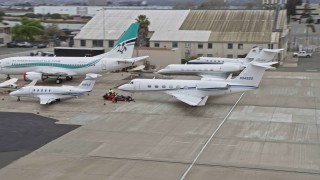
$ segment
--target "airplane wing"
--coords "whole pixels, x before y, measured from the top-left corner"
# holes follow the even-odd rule
[[[35,86],[35,84],[36,84],[38,80],[34,80],[27,85],[25,86]]]
[[[11,87],[16,88],[17,86],[15,83],[19,80],[16,78],[11,78],[11,79],[6,81],[2,83],[0,83],[0,87]]]
[[[149,57],[150,56],[139,56],[141,57],[137,57],[126,59],[117,60],[118,63],[128,63],[132,64],[136,62],[138,62],[145,59]]]
[[[145,65],[141,65],[139,66],[138,66],[132,69],[128,70],[128,72],[133,72],[142,71],[145,67]]]
[[[36,96],[40,99],[40,104],[49,104],[54,101],[62,97],[56,95],[52,95],[48,94],[49,95],[40,95]]]
[[[191,95],[188,95],[182,92],[174,91],[167,91],[166,93],[173,96],[177,99],[183,102],[192,106],[204,106],[208,98],[208,96],[203,96],[203,97]]]

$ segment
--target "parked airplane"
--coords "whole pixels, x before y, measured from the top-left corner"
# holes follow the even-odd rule
[[[222,64],[173,64],[169,65],[163,69],[160,70],[156,73],[167,75],[196,75],[201,76],[204,78],[219,78],[226,79],[227,75],[231,73],[237,73],[243,70],[249,63],[249,62],[242,61],[244,62],[234,61],[236,62],[226,62]],[[259,54],[257,54],[252,62],[260,62],[262,63],[267,62],[271,62],[276,55],[277,54],[284,49],[262,49]]]
[[[260,47],[255,47],[251,49],[245,58],[230,58],[212,57],[200,57],[196,59],[188,61],[187,64],[222,64],[226,62],[244,63],[246,62],[247,63],[251,61],[258,55],[260,51]]]
[[[0,83],[0,88],[13,88],[13,89],[17,88],[17,84],[15,83],[19,80],[17,78],[14,78],[10,79],[4,82]]]
[[[130,66],[134,63],[143,60],[149,56],[145,56],[132,58],[135,41],[137,37],[139,25],[138,23],[132,23],[128,29],[120,38],[116,43],[112,50],[106,53],[92,57],[20,57],[14,57],[6,58],[0,61],[0,74],[7,74],[9,79],[11,75],[24,75],[24,80],[42,80],[53,77],[56,77],[56,83],[60,84],[62,81],[61,77],[66,77],[66,80],[71,80],[73,76],[78,75],[84,75],[88,73],[103,73],[121,69]]]
[[[81,82],[79,86],[68,86],[64,85],[60,87],[46,86],[35,86],[29,85],[21,88],[21,89],[12,92],[8,95],[18,97],[18,101],[20,101],[20,97],[36,97],[40,99],[40,104],[49,104],[55,101],[59,101],[62,99],[76,97],[92,91],[94,85],[97,77],[101,75],[95,74],[91,74],[91,73],[86,75],[85,79]]]
[[[175,80],[153,79],[136,79],[132,80],[127,84],[123,85],[117,88],[124,91],[135,92],[163,92],[173,96],[177,99],[183,102],[192,106],[204,106],[209,96],[213,96],[226,94],[233,93],[242,92],[258,88],[260,82],[266,69],[271,67],[270,65],[278,63],[277,62],[263,63],[256,63],[252,62],[238,76],[233,79],[221,80],[213,80],[209,81],[205,80]]]

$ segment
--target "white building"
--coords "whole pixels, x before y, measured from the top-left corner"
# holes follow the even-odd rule
[[[74,39],[76,47],[103,47],[108,50],[111,49],[114,43],[131,23],[135,22],[135,18],[142,14],[147,16],[151,23],[148,30],[151,32],[150,43],[150,48],[179,48],[183,59],[192,56],[207,56],[230,57],[236,57],[246,54],[253,46],[257,45],[267,48],[282,48],[287,49],[287,44],[288,40],[287,36],[288,32],[286,21],[286,11],[282,9],[276,17],[275,11],[271,10],[104,10],[95,16],[82,28],[80,32]],[[279,59],[286,55],[285,51]]]
[[[98,13],[103,9],[109,10],[112,9],[172,9],[172,7],[170,6],[35,6],[33,10],[34,15],[35,14],[43,14],[41,15],[50,14],[63,14],[73,16],[94,16]]]
[[[5,25],[7,24],[0,23],[0,46],[5,46],[7,43],[12,41],[11,26],[9,25]]]

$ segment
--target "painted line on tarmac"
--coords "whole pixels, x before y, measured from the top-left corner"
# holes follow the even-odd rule
[[[211,135],[210,137],[206,142],[200,151],[184,173],[180,179],[180,180],[184,180],[196,162],[205,149],[211,141],[214,136],[217,132],[222,126],[227,119],[230,115],[234,109],[237,105],[238,103],[242,98],[245,93],[244,91],[239,98],[228,113],[223,120]]]

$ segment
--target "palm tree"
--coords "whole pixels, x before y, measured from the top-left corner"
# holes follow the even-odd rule
[[[145,16],[147,15],[140,15],[135,19],[139,24],[139,28],[137,42],[137,46],[142,47],[147,47],[149,43],[147,37],[148,39],[148,33],[149,31],[148,26],[151,24],[148,17]]]

